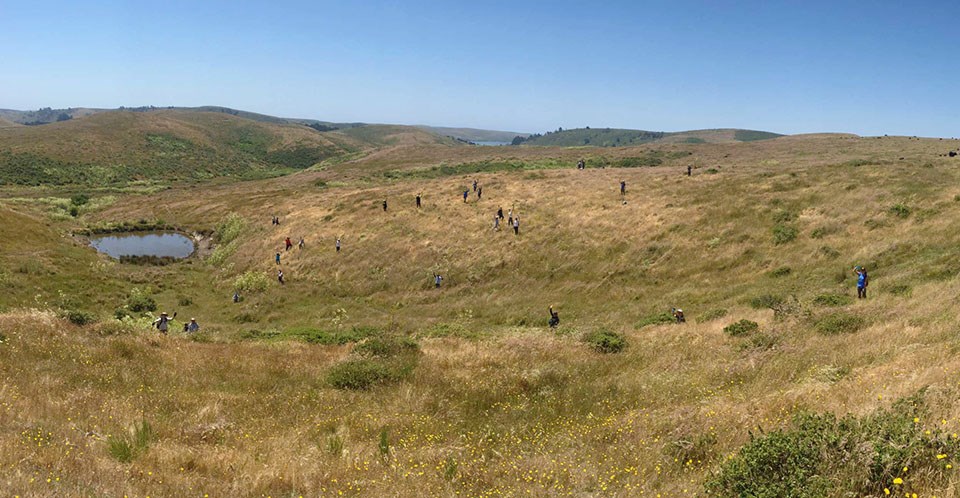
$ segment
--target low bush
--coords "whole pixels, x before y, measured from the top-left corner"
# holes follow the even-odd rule
[[[836,294],[820,294],[814,298],[813,303],[822,306],[835,307],[848,305],[852,303],[853,301],[852,297],[846,295]]]
[[[798,230],[793,226],[782,223],[778,223],[772,228],[774,245],[781,245],[793,241],[798,236]]]
[[[926,428],[915,421],[923,418],[924,412],[922,398],[918,395],[897,402],[888,410],[881,409],[859,418],[849,415],[838,420],[834,414],[802,413],[795,415],[789,427],[769,433],[751,434],[750,441],[720,467],[720,471],[705,484],[709,496],[734,496],[798,498],[829,496],[884,496],[895,490],[899,496],[905,492],[909,497],[916,488],[904,479],[907,468],[912,476],[923,476],[934,483],[946,482],[949,474],[941,460],[944,455],[955,455],[960,448],[960,443],[937,427]],[[896,478],[902,487],[894,487]]]
[[[127,431],[127,434],[119,434],[109,436],[107,441],[109,454],[121,463],[128,463],[146,451],[154,438],[154,434],[151,426],[146,420],[142,420]]]
[[[62,316],[70,322],[79,326],[83,326],[94,323],[98,320],[97,316],[89,312],[78,310],[67,310],[62,312]]]
[[[899,203],[890,207],[888,211],[892,215],[896,216],[900,218],[906,218],[910,216],[911,211],[905,204]]]
[[[138,288],[133,288],[127,299],[126,305],[128,310],[136,313],[151,312],[156,311],[157,307],[157,303],[152,297],[142,290]]]
[[[775,269],[770,272],[770,276],[774,278],[778,278],[783,277],[790,275],[792,271],[790,267],[786,266],[782,266]]]
[[[843,313],[836,313],[821,317],[816,321],[815,326],[816,330],[822,334],[827,335],[835,335],[849,333],[854,333],[862,329],[866,326],[866,322],[862,317],[855,315]]]
[[[759,331],[759,324],[753,321],[745,319],[739,321],[726,326],[723,330],[729,335],[735,337],[745,336],[755,332]]]
[[[354,359],[342,362],[334,366],[328,371],[327,380],[334,388],[350,390],[365,390],[390,379],[389,367],[381,362],[368,359]]]
[[[618,353],[624,350],[628,344],[624,335],[605,329],[601,329],[585,334],[581,340],[589,345],[594,351],[607,354],[614,353]]]
[[[372,337],[357,345],[353,351],[362,357],[371,358],[377,357],[382,358],[391,358],[403,355],[415,354],[419,353],[419,345],[413,340],[409,338],[396,336],[382,336],[378,337]]]
[[[248,271],[236,277],[234,281],[234,291],[253,292],[261,292],[266,290],[269,282],[267,278],[262,272],[252,271]]]

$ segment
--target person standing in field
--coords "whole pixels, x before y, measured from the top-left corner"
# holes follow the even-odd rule
[[[278,280],[281,285],[285,284],[284,278],[284,274],[281,268],[278,272],[277,276]]]
[[[336,240],[336,245],[335,243],[336,251],[338,254],[341,250],[341,239],[338,237]]]
[[[199,331],[200,327],[195,318],[191,318],[189,323],[185,325],[186,332],[194,333]]]
[[[857,276],[857,291],[858,299],[865,299],[867,296],[867,287],[869,283],[868,275],[866,269],[859,266],[855,267],[855,272]]]
[[[501,205],[500,207],[498,207],[497,215],[500,220],[503,220],[504,218],[503,210]]]
[[[493,230],[495,231],[499,231],[499,224],[500,218],[496,215],[494,215],[493,220]]]
[[[286,237],[285,240],[285,251],[289,251],[293,246],[292,242],[290,237]]]
[[[386,199],[384,199],[382,203],[382,208],[384,212],[386,212],[388,207]]]
[[[466,203],[467,203],[467,201],[469,193],[469,189],[465,189],[463,193],[463,202]]]
[[[478,201],[482,198],[482,186],[477,187],[477,191]]]
[[[508,226],[512,226],[513,224],[513,216],[512,207],[508,212]]]
[[[158,318],[153,322],[154,326],[162,333],[166,336],[169,326],[169,324],[172,320],[166,312],[162,312]]]
[[[305,242],[304,238],[302,237],[300,237],[298,243],[298,249],[302,250],[304,248]]]
[[[278,251],[275,255],[275,261],[276,265],[280,265],[281,263],[281,256],[279,252]]]
[[[519,234],[519,229],[520,223],[519,216],[517,216],[513,218],[513,228],[516,236]]]
[[[626,182],[622,180],[620,183],[620,194],[621,196],[625,196],[625,194]]]
[[[478,187],[478,182],[475,178],[475,180],[473,180],[472,188],[473,186],[473,191],[476,192]]]
[[[692,176],[692,166],[690,165],[688,165],[687,170],[687,176]]]
[[[443,278],[440,274],[435,273],[434,276],[435,288],[440,288]]]
[[[558,312],[554,311],[552,304],[549,308],[550,319],[549,320],[549,327],[553,328],[557,327],[560,322],[559,316]]]
[[[416,208],[419,209],[421,208],[421,197],[422,193],[418,193],[416,196]]]

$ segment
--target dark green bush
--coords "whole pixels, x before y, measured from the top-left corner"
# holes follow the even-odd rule
[[[86,205],[89,201],[89,196],[83,193],[79,193],[72,196],[70,200],[71,204],[78,206]]]
[[[150,296],[145,294],[137,289],[134,290],[127,299],[127,307],[130,311],[138,313],[156,311],[157,307],[156,301]]]
[[[759,324],[750,320],[743,319],[739,321],[729,325],[724,328],[724,332],[731,336],[737,337],[749,335],[750,334],[759,331]]]
[[[786,266],[782,266],[775,269],[770,272],[770,276],[774,278],[784,277],[790,275],[792,271],[790,267]]]
[[[899,203],[894,205],[889,208],[889,213],[900,218],[906,218],[910,216],[911,211],[905,204]]]
[[[781,223],[777,223],[773,229],[773,237],[775,245],[781,245],[792,241],[798,236],[798,230],[793,226]]]
[[[405,337],[389,336],[382,336],[380,337],[372,337],[359,344],[354,348],[354,352],[363,357],[372,358],[372,357],[387,358],[391,358],[402,355],[417,354],[419,351],[419,346],[414,340]]]
[[[816,330],[825,335],[834,335],[846,333],[854,333],[860,330],[866,326],[866,322],[862,317],[844,313],[837,313],[828,315],[822,317],[816,321],[815,326]]]
[[[389,367],[381,362],[368,359],[354,359],[345,361],[334,366],[328,371],[327,379],[330,384],[338,389],[357,390],[365,390],[390,379]]]
[[[833,307],[849,305],[853,302],[852,297],[846,295],[836,294],[822,294],[815,297],[813,301],[816,305]]]
[[[64,312],[62,316],[72,323],[79,326],[83,326],[97,322],[97,316],[89,312],[78,310],[69,310]]]
[[[922,418],[924,414],[922,399],[919,395],[899,401],[888,410],[879,410],[859,418],[848,416],[838,419],[832,414],[803,413],[795,415],[789,427],[769,433],[751,434],[750,440],[734,457],[723,464],[719,472],[706,483],[707,494],[713,496],[731,496],[765,498],[808,498],[828,496],[885,496],[884,488],[893,489],[893,478],[902,477],[907,466],[911,475],[922,475],[936,483],[946,481],[949,475],[937,455],[954,455],[960,448],[960,444],[937,427],[928,429],[914,421],[914,417]],[[908,491],[907,484],[899,492]]]
[[[600,353],[618,353],[625,349],[628,343],[625,336],[606,329],[602,329],[588,333],[583,336],[582,341],[591,346],[591,348]]]

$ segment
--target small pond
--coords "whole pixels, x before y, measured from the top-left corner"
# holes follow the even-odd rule
[[[180,233],[171,232],[155,233],[134,233],[118,233],[90,236],[90,243],[97,251],[118,259],[122,256],[142,256],[169,257],[179,259],[185,258],[191,255],[195,249],[194,241],[189,237]]]

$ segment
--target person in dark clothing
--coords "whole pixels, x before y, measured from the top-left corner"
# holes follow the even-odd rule
[[[688,176],[692,176],[692,166],[688,165],[687,170],[687,174]]]
[[[293,246],[293,244],[290,238],[291,237],[286,237],[285,240],[285,251],[289,251]]]
[[[384,212],[386,212],[388,207],[386,198],[384,199],[382,203],[382,207]]]
[[[281,285],[285,284],[284,278],[284,274],[282,270],[278,270],[278,272],[277,276],[278,280]]]
[[[473,181],[472,188],[473,186],[473,191],[477,191],[478,186],[478,182],[476,179]]]
[[[421,193],[418,193],[416,196],[416,206],[419,210],[421,207]]]
[[[467,203],[468,196],[469,194],[469,190],[467,189],[465,189],[463,193],[463,202],[466,203]]]
[[[277,265],[280,265],[281,263],[281,256],[279,252],[275,254],[275,261]]]
[[[435,288],[440,288],[443,278],[441,275],[435,273],[434,276]]]
[[[620,194],[621,196],[625,196],[626,181],[621,181],[620,184]]]
[[[482,186],[479,186],[477,189],[477,193],[478,199],[479,201],[482,197]]]
[[[685,323],[685,319],[683,310],[681,309],[676,308],[672,308],[672,314],[676,320],[676,323]]]
[[[341,239],[338,237],[336,240],[336,252],[339,253],[341,249]]]
[[[241,298],[238,291],[235,291],[235,292],[233,296],[233,302],[235,303],[239,303]]]
[[[560,322],[559,316],[558,312],[554,311],[552,304],[549,308],[550,319],[549,320],[549,327],[553,328],[557,327]]]
[[[502,207],[498,207],[497,215],[500,220],[503,220],[504,218]]]

